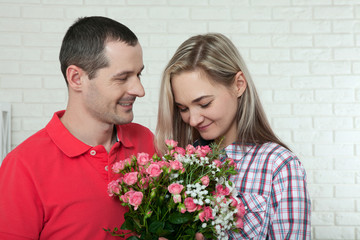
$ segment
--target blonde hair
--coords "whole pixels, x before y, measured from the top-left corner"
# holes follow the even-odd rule
[[[287,148],[274,134],[267,119],[259,98],[254,84],[247,68],[242,58],[234,44],[224,35],[217,33],[208,33],[208,34],[193,36],[181,44],[167,65],[163,73],[160,91],[160,95],[158,113],[158,120],[155,135],[155,144],[159,152],[164,152],[166,149],[164,142],[167,139],[173,139],[177,141],[181,147],[191,144],[200,137],[198,131],[182,121],[179,110],[175,104],[171,86],[171,79],[175,75],[185,71],[192,71],[198,69],[207,74],[212,81],[225,86],[230,87],[235,79],[235,75],[241,70],[247,82],[247,87],[244,93],[238,100],[238,108],[236,116],[237,128],[237,144],[244,145],[249,143],[260,144],[267,142],[275,142]]]

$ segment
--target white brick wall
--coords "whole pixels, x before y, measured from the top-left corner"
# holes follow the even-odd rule
[[[59,68],[58,57],[59,48],[65,31],[77,17],[93,15],[109,16],[127,25],[138,35],[144,50],[145,70],[143,76],[143,82],[146,89],[146,96],[138,101],[135,107],[135,121],[155,130],[160,78],[163,68],[180,43],[193,34],[218,31],[230,37],[243,55],[255,80],[271,123],[278,135],[284,139],[300,157],[307,170],[312,202],[313,239],[360,239],[360,4],[359,0],[196,0],[116,0],[0,0],[0,102],[12,102],[12,147],[16,146],[26,138],[44,126],[51,117],[54,111],[66,108],[67,90]]]

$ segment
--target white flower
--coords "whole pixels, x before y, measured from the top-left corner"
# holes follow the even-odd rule
[[[207,224],[205,223],[203,223],[202,226],[202,228],[206,228]]]

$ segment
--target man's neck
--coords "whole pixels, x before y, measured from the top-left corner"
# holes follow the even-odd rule
[[[116,126],[112,124],[103,123],[103,122],[96,121],[90,117],[86,117],[82,114],[73,113],[71,110],[66,110],[64,114],[60,120],[71,134],[81,141],[88,145],[92,146],[96,146],[100,145],[104,146],[108,153],[117,139],[116,132]]]

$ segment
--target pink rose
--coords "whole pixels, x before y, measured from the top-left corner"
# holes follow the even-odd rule
[[[201,146],[201,150],[206,154],[212,151],[210,147],[207,145],[203,146]]]
[[[206,152],[202,150],[203,149],[199,146],[198,146],[195,151],[196,154],[200,157],[205,157],[206,156]]]
[[[236,214],[237,216],[237,217],[241,218],[244,217],[246,211],[244,206],[243,203],[238,203],[237,207],[236,205],[237,210],[238,210]]]
[[[137,162],[138,164],[143,166],[150,162],[149,154],[145,153],[138,153],[137,156]]]
[[[188,212],[193,212],[197,210],[197,205],[194,203],[193,198],[189,197],[185,199],[184,202],[186,208]]]
[[[230,193],[230,189],[226,187],[223,187],[225,186],[219,184],[219,185],[216,186],[216,190],[218,194],[225,196],[229,195]]]
[[[206,175],[204,176],[200,179],[202,183],[204,186],[208,186],[210,182],[210,180],[208,176]]]
[[[238,218],[236,222],[236,227],[240,229],[243,229],[244,225],[244,223],[242,219],[240,218]]]
[[[132,198],[132,195],[136,192],[132,189],[129,190],[129,191],[124,194],[125,195],[120,196],[120,198],[124,203],[128,203],[130,198]]]
[[[177,154],[184,155],[186,154],[186,152],[184,148],[179,147],[175,147],[175,152],[177,152]]]
[[[115,162],[113,166],[112,167],[113,172],[116,173],[121,173],[119,172],[125,168],[125,161],[122,160],[122,161]]]
[[[165,140],[165,144],[172,149],[173,147],[174,149],[177,145],[179,143],[173,140]]]
[[[191,154],[195,153],[196,150],[194,146],[189,144],[189,145],[186,146],[186,152],[187,154]]]
[[[130,173],[126,173],[124,176],[123,180],[126,184],[130,186],[131,185],[135,184],[137,182],[138,178],[138,172],[128,172]]]
[[[237,207],[238,203],[238,200],[232,196],[230,196],[230,198],[232,201],[230,205],[231,206],[233,207]]]
[[[215,163],[217,167],[221,167],[222,164],[221,161],[217,160],[214,160],[213,163]]]
[[[181,201],[181,195],[179,194],[175,194],[174,196],[173,194],[173,199],[174,203],[182,202]]]
[[[168,188],[169,192],[172,194],[180,194],[181,192],[184,188],[184,186],[180,184],[176,183],[173,183],[169,185]]]
[[[173,170],[179,170],[183,169],[183,166],[181,162],[177,161],[178,160],[172,161],[170,159],[170,168]]]
[[[202,221],[200,222],[208,221],[210,219],[214,219],[213,215],[212,214],[212,210],[209,206],[205,206],[207,207],[204,207],[203,211],[199,213],[199,219]]]
[[[146,171],[150,176],[151,177],[158,177],[163,171],[158,164],[150,164],[148,168],[147,167]]]
[[[129,205],[130,203],[133,207],[134,205],[134,210],[137,210],[138,206],[142,203],[143,195],[143,193],[141,192],[136,192],[138,191],[134,192],[129,200]]]
[[[108,193],[110,197],[114,196],[114,194],[119,194],[121,189],[121,188],[119,184],[120,180],[119,179],[117,180],[111,181],[108,185]]]

